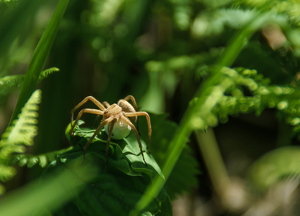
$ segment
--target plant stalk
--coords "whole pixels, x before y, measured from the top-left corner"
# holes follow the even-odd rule
[[[42,36],[33,54],[33,56],[30,62],[23,82],[18,100],[10,121],[9,125],[11,125],[13,120],[17,119],[20,112],[25,103],[27,102],[35,88],[40,74],[43,68],[51,48],[61,20],[68,4],[69,0],[60,0]]]

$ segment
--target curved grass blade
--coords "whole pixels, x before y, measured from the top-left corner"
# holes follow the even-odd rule
[[[22,85],[21,90],[17,103],[10,121],[10,125],[14,119],[16,119],[22,108],[34,90],[37,82],[46,60],[58,29],[59,25],[69,1],[70,0],[60,0],[49,23],[46,28],[35,50],[27,71]]]

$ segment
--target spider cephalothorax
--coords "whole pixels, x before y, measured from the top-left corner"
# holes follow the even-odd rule
[[[123,139],[129,134],[131,129],[133,129],[136,135],[139,145],[143,159],[146,165],[147,165],[143,154],[141,141],[140,140],[138,131],[134,125],[138,118],[138,116],[145,116],[147,120],[148,126],[148,137],[147,150],[148,150],[151,134],[151,127],[150,118],[147,112],[142,112],[138,111],[137,105],[135,100],[133,96],[129,95],[123,99],[119,100],[117,104],[110,105],[107,101],[102,103],[93,97],[89,96],[85,98],[76,106],[72,109],[71,114],[71,127],[70,134],[74,137],[73,131],[78,121],[81,117],[83,113],[89,113],[98,115],[103,115],[103,117],[100,124],[97,128],[95,132],[90,139],[83,149],[84,157],[87,148],[90,144],[94,138],[100,131],[104,126],[109,137],[108,138],[106,148],[106,158],[105,165],[107,164],[108,156],[109,143],[111,138],[118,139]],[[90,100],[100,109],[91,109],[87,108],[80,111],[74,123],[73,124],[73,119],[74,113],[78,108]],[[127,101],[131,100],[134,106],[134,107]]]

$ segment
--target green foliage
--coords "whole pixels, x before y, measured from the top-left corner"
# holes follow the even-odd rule
[[[13,121],[12,125],[6,129],[5,133],[2,136],[0,142],[0,166],[1,164],[0,176],[2,181],[6,181],[12,178],[16,173],[15,169],[11,166],[9,164],[10,159],[13,153],[23,153],[27,149],[23,145],[29,146],[33,145],[33,139],[37,133],[37,120],[38,112],[37,114],[38,106],[39,102],[40,104],[41,96],[41,91],[37,89],[33,94],[22,110],[22,111],[19,115],[17,120]],[[1,193],[4,192],[2,188]]]
[[[13,162],[18,162],[22,166],[32,167],[37,164],[44,167],[50,162],[56,160],[54,167],[63,167],[76,158],[82,159],[82,152],[66,130],[66,135],[73,146],[66,149],[61,138],[69,113],[76,101],[87,95],[92,95],[102,100],[115,101],[127,94],[133,94],[143,109],[158,113],[170,112],[170,117],[180,122],[178,126],[166,119],[166,115],[151,115],[153,134],[150,145],[151,155],[145,151],[148,167],[144,166],[134,133],[124,140],[111,142],[107,173],[104,172],[105,148],[107,137],[105,133],[99,134],[88,149],[84,163],[96,163],[100,168],[96,173],[97,177],[91,182],[86,182],[86,190],[78,196],[68,196],[73,199],[58,211],[57,215],[80,214],[107,210],[107,215],[115,214],[122,215],[120,206],[126,205],[124,213],[134,215],[148,207],[150,212],[139,213],[145,215],[166,215],[171,209],[169,198],[173,199],[177,196],[197,186],[198,165],[186,143],[194,145],[194,140],[189,138],[193,130],[204,130],[209,127],[216,127],[220,123],[227,123],[230,116],[251,113],[259,115],[268,109],[276,109],[279,116],[290,125],[295,135],[299,136],[300,125],[299,110],[299,61],[300,51],[299,28],[300,14],[299,3],[295,1],[265,0],[246,1],[218,0],[136,0],[72,1],[61,29],[57,30],[68,1],[61,0],[35,51],[25,77],[21,75],[14,76],[10,74],[20,74],[21,66],[12,68],[12,57],[20,51],[24,52],[22,56],[30,56],[33,50],[27,46],[28,40],[35,41],[35,35],[40,35],[42,22],[39,14],[48,15],[43,10],[48,7],[42,1],[17,1],[10,10],[3,10],[4,4],[0,5],[0,20],[8,20],[0,24],[0,31],[3,35],[0,41],[0,67],[1,72],[0,85],[0,94],[9,97],[9,93],[23,83],[21,93],[12,119],[16,118],[35,86],[53,42],[54,43],[48,65],[57,65],[63,72],[56,78],[43,83],[44,93],[47,99],[42,107],[39,143],[33,155],[19,154],[12,157],[11,153],[25,150],[21,145],[1,152],[6,154],[5,163],[1,161],[0,174],[2,179],[8,179],[15,174],[15,169],[9,165]],[[251,170],[251,180],[259,187],[265,189],[286,176],[298,175],[298,148],[287,147],[270,152],[256,162]],[[76,139],[83,147],[95,129],[76,127]],[[144,140],[147,133],[146,120],[140,117],[140,131]],[[113,190],[108,193],[101,193],[108,188]],[[59,32],[57,40],[54,41],[55,33]],[[268,36],[267,31],[271,31],[273,38]],[[107,209],[102,208],[102,203],[107,204]],[[272,46],[273,41],[278,42],[277,46]],[[23,58],[22,67],[27,63]],[[135,211],[131,211],[136,203]],[[135,190],[130,190],[132,184]]]
[[[27,165],[28,168],[30,168],[38,164],[40,167],[44,168],[50,163],[55,160],[56,160],[57,155],[59,155],[69,151],[74,147],[70,147],[68,148],[51,152],[43,153],[45,154],[35,155],[21,154],[13,155],[11,160],[13,164],[17,162],[20,167]]]
[[[290,20],[296,23],[299,23],[300,19],[299,20],[300,12],[300,5],[298,2],[294,1],[283,1],[277,0],[273,1],[265,0],[248,0],[244,1],[241,1],[247,5],[251,5],[253,7],[258,7],[259,9],[266,10],[273,10],[277,12],[278,13],[282,13],[288,15],[287,17],[291,19]]]
[[[143,150],[145,159],[147,166],[144,163],[136,136],[133,131],[130,135],[122,140],[111,140],[110,144],[114,145],[114,149],[112,149],[115,154],[114,157],[115,162],[110,162],[116,164],[116,168],[120,170],[128,175],[139,176],[143,173],[147,175],[152,178],[155,173],[160,175],[163,179],[164,178],[159,167],[151,154],[147,151]],[[81,125],[85,122],[81,121],[75,126],[74,133],[75,137],[70,136],[69,131],[71,127],[70,124],[67,128],[66,133],[67,137],[71,143],[77,147],[75,150],[79,156],[82,152],[76,144],[77,141],[83,148],[85,145],[93,135],[96,130],[97,129],[81,128],[78,126]],[[98,146],[97,152],[101,152],[101,158],[104,158],[106,147],[107,140],[107,136],[104,128],[92,142],[93,146],[96,145]],[[142,139],[141,141],[144,150],[146,149],[146,144]],[[72,151],[67,153],[72,154]],[[104,159],[102,165],[104,165]]]
[[[48,215],[50,210],[54,210],[60,207],[71,199],[77,194],[84,189],[86,182],[88,182],[95,177],[97,170],[94,166],[88,165],[80,165],[79,161],[73,163],[69,163],[59,170],[57,170],[50,175],[45,177],[46,178],[39,182],[35,181],[27,185],[23,188],[12,193],[6,196],[1,200],[0,207],[1,214],[6,215],[17,215],[21,216],[36,215]],[[38,205],[34,205],[31,203],[38,203]]]
[[[0,3],[4,3],[8,6],[13,6],[17,0],[0,0]]]
[[[299,170],[299,165],[300,161],[299,160],[300,148],[297,146],[288,146],[286,147],[278,148],[264,155],[256,161],[252,166],[249,172],[249,178],[252,183],[260,190],[265,191],[271,186],[283,179],[290,177],[298,178],[300,173]]]
[[[191,148],[187,144],[184,148],[174,168],[165,185],[166,190],[172,200],[177,196],[185,192],[190,192],[192,188],[197,187],[197,181],[196,177],[199,173],[199,169],[198,164],[194,157],[192,157],[192,152]],[[153,156],[156,160],[160,166],[162,166],[165,158],[165,153],[169,147],[169,143],[174,135],[178,126],[173,122],[167,120],[165,114],[159,115],[150,114],[153,134],[151,138],[150,150]],[[141,134],[143,135],[147,134],[147,123],[145,118],[139,118],[139,129]]]
[[[225,29],[225,27],[229,27],[235,29],[240,29],[244,27],[248,23],[256,17],[260,13],[256,10],[250,9],[245,10],[239,9],[221,9],[211,12],[210,10],[206,13],[202,13],[196,18],[192,28],[192,32],[193,36],[197,38],[205,37],[222,33]],[[288,20],[286,16],[282,15],[272,12],[256,20],[256,25],[263,25],[266,23],[275,23],[283,27],[288,26]],[[256,29],[260,27],[254,27]]]
[[[25,76],[23,75],[16,75],[12,76],[6,76],[2,78],[0,78],[0,95],[6,95],[17,89],[19,87],[20,87],[23,81]],[[49,76],[48,75],[54,72],[58,72],[59,70],[59,69],[54,67],[43,71],[40,73],[38,81],[40,81],[45,78]]]
[[[141,196],[146,187],[151,183],[151,179],[156,175],[164,178],[159,167],[151,154],[144,150],[144,154],[147,166],[144,163],[135,134],[132,132],[128,137],[123,140],[111,140],[110,150],[107,168],[105,168],[105,153],[107,136],[104,129],[98,135],[87,149],[85,158],[83,162],[83,153],[81,147],[75,143],[77,142],[84,147],[95,131],[92,129],[78,127],[84,123],[81,121],[76,126],[74,132],[75,137],[69,136],[70,124],[66,131],[67,137],[71,143],[76,144],[72,150],[58,156],[55,167],[59,166],[63,166],[66,161],[68,162],[79,158],[83,163],[94,164],[99,168],[96,178],[86,186],[84,191],[75,197],[73,201],[56,213],[58,216],[64,212],[68,212],[72,209],[74,215],[92,215],[96,214],[107,215],[127,215]],[[161,208],[164,205],[170,206],[168,196],[163,190],[155,201],[146,209],[153,213],[166,211]],[[172,215],[171,207],[162,215]],[[146,143],[142,140],[143,149],[146,149]],[[74,210],[74,204],[76,207],[79,210]],[[93,202],[90,201],[92,198]]]

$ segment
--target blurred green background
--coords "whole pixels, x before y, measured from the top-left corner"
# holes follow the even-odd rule
[[[246,6],[236,4],[229,0],[84,0],[71,0],[68,6],[46,63],[45,68],[56,67],[61,71],[52,74],[36,86],[42,90],[42,100],[39,113],[39,131],[35,141],[36,145],[27,150],[31,154],[38,154],[60,149],[70,146],[64,134],[65,128],[70,123],[70,110],[85,97],[91,95],[99,100],[114,103],[130,94],[134,96],[140,109],[154,113],[169,113],[168,119],[179,122],[196,90],[209,75],[209,69],[220,55],[237,29],[241,28],[245,22],[253,17],[254,12]],[[230,176],[234,176],[243,181],[251,164],[264,153],[281,146],[298,145],[298,141],[293,137],[292,128],[285,123],[283,115],[274,109],[267,109],[259,117],[252,113],[236,115],[218,125],[214,130],[225,164]],[[0,3],[0,77],[25,73],[35,47],[53,12],[58,1],[32,0],[21,0],[16,3],[8,4]],[[270,79],[273,84],[282,85],[291,84],[298,85],[299,58],[297,27],[286,20],[286,15],[278,15],[274,20],[274,26],[268,25],[256,32],[232,66],[254,69]],[[191,196],[183,199],[189,201],[189,215],[196,215],[198,205],[205,203],[209,212],[205,215],[236,215],[232,213],[219,212],[210,206],[214,196],[213,190],[197,144],[195,136],[191,135],[189,143],[193,150],[193,156],[197,158],[203,173],[199,177],[199,188],[194,189]],[[4,132],[8,124],[18,96],[18,90],[8,95],[0,95],[0,135]],[[8,183],[8,190],[12,190],[39,176],[43,170],[39,166],[29,170],[19,167],[18,177]],[[268,29],[279,41],[279,46],[274,48],[271,37],[267,35]],[[84,119],[93,123],[94,117],[87,115]],[[95,107],[92,103],[85,107]],[[282,43],[278,38],[283,37]]]

